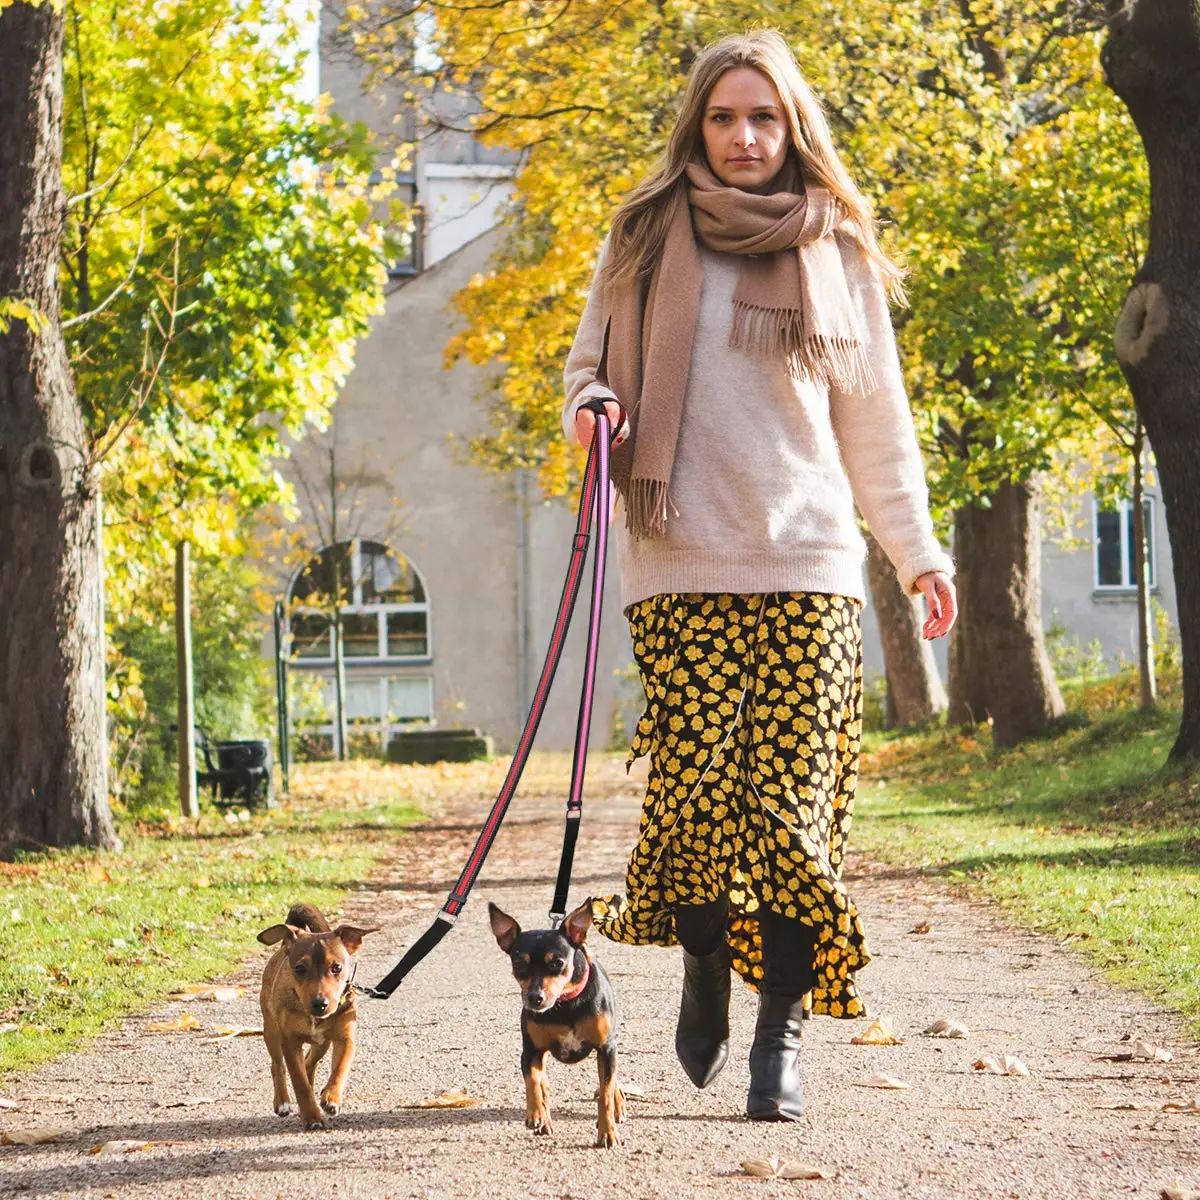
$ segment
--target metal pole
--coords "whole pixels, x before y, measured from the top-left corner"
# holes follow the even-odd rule
[[[274,609],[274,626],[276,659],[277,726],[281,789],[285,795],[289,793],[289,732],[287,688],[287,650],[285,638],[284,606],[282,601],[276,601]]]
[[[176,546],[175,582],[178,718],[178,788],[181,815],[194,820],[199,815],[196,782],[194,727],[194,686],[190,618],[190,555],[188,542],[182,540]]]

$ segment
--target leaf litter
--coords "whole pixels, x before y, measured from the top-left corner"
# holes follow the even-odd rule
[[[482,1098],[471,1096],[464,1087],[448,1091],[433,1097],[429,1097],[417,1102],[399,1106],[407,1109],[447,1109],[472,1107],[483,1102]]]
[[[965,1024],[958,1020],[943,1017],[937,1020],[923,1031],[924,1036],[944,1038],[967,1039],[970,1035],[970,1031]]]
[[[146,1027],[146,1033],[167,1033],[197,1030],[203,1026],[201,1022],[193,1013],[185,1012],[172,1019],[150,1022]]]
[[[998,1057],[989,1055],[984,1056],[975,1061],[972,1065],[975,1070],[998,1075],[1027,1077],[1030,1073],[1025,1063],[1015,1056],[1005,1054]]]
[[[904,1045],[904,1039],[896,1036],[893,1031],[892,1019],[886,1016],[881,1016],[872,1021],[863,1033],[850,1038],[851,1044],[858,1045]]]
[[[819,1168],[792,1160],[783,1160],[777,1154],[768,1157],[744,1160],[741,1164],[742,1170],[747,1176],[762,1179],[809,1180],[820,1180],[832,1178],[828,1173]]]

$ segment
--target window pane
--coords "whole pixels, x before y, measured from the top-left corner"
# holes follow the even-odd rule
[[[364,604],[381,603],[396,604],[425,603],[426,597],[419,578],[409,562],[401,556],[395,554],[382,544],[365,541],[361,544],[362,578],[362,599]]]
[[[327,547],[309,562],[296,580],[291,596],[293,602],[326,605],[330,603],[334,588],[334,564],[338,565],[340,591],[343,603],[351,603],[352,585],[350,543],[340,543],[335,547]]]
[[[428,614],[424,612],[396,613],[387,613],[388,656],[426,656],[428,652],[428,638],[427,634]]]
[[[388,720],[394,722],[417,721],[426,721],[431,719],[430,702],[431,691],[427,677],[393,677],[388,680]]]
[[[378,626],[379,617],[375,614],[343,613],[341,618],[343,642],[343,653],[346,658],[379,657]]]
[[[289,625],[292,637],[292,656],[296,658],[329,658],[332,652],[328,617],[318,613],[293,613],[290,618]]]
[[[378,722],[381,718],[381,702],[382,692],[379,678],[348,679],[346,684],[345,703],[348,720],[366,720]]]
[[[1120,514],[1116,509],[1097,510],[1096,525],[1097,578],[1100,586],[1120,586],[1124,581],[1122,576],[1120,524]]]

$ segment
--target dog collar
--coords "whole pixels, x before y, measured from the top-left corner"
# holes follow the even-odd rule
[[[585,968],[582,978],[577,984],[571,985],[570,989],[560,994],[557,1003],[563,1003],[577,998],[583,991],[589,983],[591,963],[586,951],[581,949],[585,962]]]

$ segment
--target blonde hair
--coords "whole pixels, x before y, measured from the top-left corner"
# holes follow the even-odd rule
[[[895,300],[903,301],[903,270],[879,248],[872,210],[837,155],[822,107],[805,79],[784,37],[773,29],[762,29],[725,37],[705,48],[693,64],[666,150],[655,169],[625,197],[612,221],[608,272],[613,279],[650,275],[659,258],[676,203],[686,202],[685,166],[704,152],[702,121],[708,98],[722,75],[737,67],[752,67],[762,74],[776,87],[790,131],[792,149],[800,160],[805,178],[827,189],[843,207],[863,249]]]

